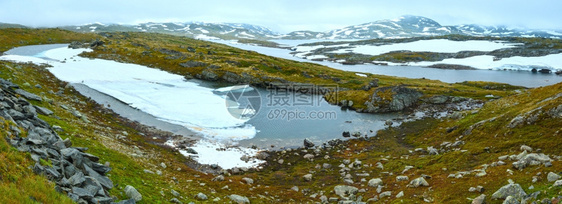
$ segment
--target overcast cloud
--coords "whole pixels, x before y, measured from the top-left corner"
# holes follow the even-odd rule
[[[562,1],[556,0],[480,0],[466,1],[444,0],[427,1],[417,0],[378,1],[340,0],[324,0],[320,1],[304,0],[246,0],[242,1],[228,0],[201,0],[197,1],[175,0],[159,0],[155,1],[139,0],[54,0],[50,1],[42,0],[0,0],[0,22],[13,23],[36,27],[50,27],[68,25],[79,25],[94,22],[132,24],[143,22],[188,22],[192,21],[246,23],[268,27],[275,31],[283,33],[300,30],[324,31],[384,19],[392,19],[404,15],[417,15],[430,18],[444,25],[471,24],[494,25],[504,25],[514,27],[523,27],[537,29],[545,29],[562,30],[562,11]]]

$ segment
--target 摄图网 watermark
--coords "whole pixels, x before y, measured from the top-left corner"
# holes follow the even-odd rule
[[[333,120],[337,119],[337,111],[327,111],[319,110],[320,105],[325,101],[337,101],[337,95],[338,85],[270,85],[265,91],[246,85],[234,86],[227,89],[219,91],[221,94],[225,94],[226,108],[233,117],[246,121],[260,114],[265,114],[264,117],[270,120]]]

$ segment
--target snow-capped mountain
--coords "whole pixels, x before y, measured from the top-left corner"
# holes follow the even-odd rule
[[[296,31],[285,34],[280,34],[273,31],[266,27],[248,24],[236,23],[205,23],[199,22],[177,23],[143,23],[135,25],[119,25],[115,24],[107,25],[96,23],[79,26],[67,26],[62,28],[69,30],[80,32],[100,32],[123,31],[150,32],[165,33],[203,39],[215,38],[226,39],[242,38],[263,40],[276,39],[362,39],[385,38],[403,38],[427,36],[436,36],[452,34],[457,34],[475,36],[519,37],[533,37],[562,38],[562,31],[531,30],[515,28],[510,28],[502,26],[485,26],[472,24],[466,25],[460,25],[444,26],[433,20],[425,17],[407,15],[396,19],[386,20],[381,20],[363,24],[350,26],[325,32],[305,31]]]
[[[429,36],[436,36],[452,34],[457,34],[475,36],[519,37],[537,37],[558,38],[562,38],[562,32],[535,30],[530,30],[511,28],[500,26],[496,26],[466,25],[444,26],[433,20],[425,17],[417,16],[403,16],[399,18],[390,20],[382,20],[358,25],[350,26],[343,28],[321,33],[309,31],[304,31],[294,32],[281,36],[281,38],[290,39],[362,39],[385,38],[403,38]]]
[[[149,22],[135,25],[115,25],[117,24],[105,25],[100,23],[96,23],[79,26],[71,26],[61,27],[64,29],[80,32],[101,32],[124,31],[149,32],[158,33],[163,33],[187,36],[189,37],[206,39],[213,38],[229,39],[230,38],[246,38],[255,39],[274,38],[279,35],[268,28],[260,26],[240,23],[207,23],[199,22],[177,23],[159,23]]]

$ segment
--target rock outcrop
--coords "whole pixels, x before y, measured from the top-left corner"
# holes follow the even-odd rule
[[[367,108],[361,111],[363,112],[376,113],[392,112],[401,111],[414,106],[418,101],[423,94],[417,90],[409,88],[402,86],[392,86],[390,87],[385,87],[377,88],[372,95],[369,100],[365,102]]]

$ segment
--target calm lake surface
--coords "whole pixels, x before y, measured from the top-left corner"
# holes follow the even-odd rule
[[[467,81],[486,81],[504,83],[532,88],[537,87],[546,86],[562,82],[562,75],[533,73],[527,71],[487,70],[451,70],[430,68],[415,66],[383,66],[370,64],[354,65],[344,65],[337,63],[326,61],[315,61],[299,58],[292,55],[290,50],[284,49],[264,47],[242,44],[234,43],[230,41],[223,41],[215,40],[214,42],[220,43],[246,50],[254,51],[266,55],[298,61],[314,63],[324,65],[333,68],[347,71],[367,73],[410,78],[423,78],[444,81],[442,82],[453,83]],[[275,42],[286,45],[293,46],[305,43],[318,42],[318,40],[280,40]]]

